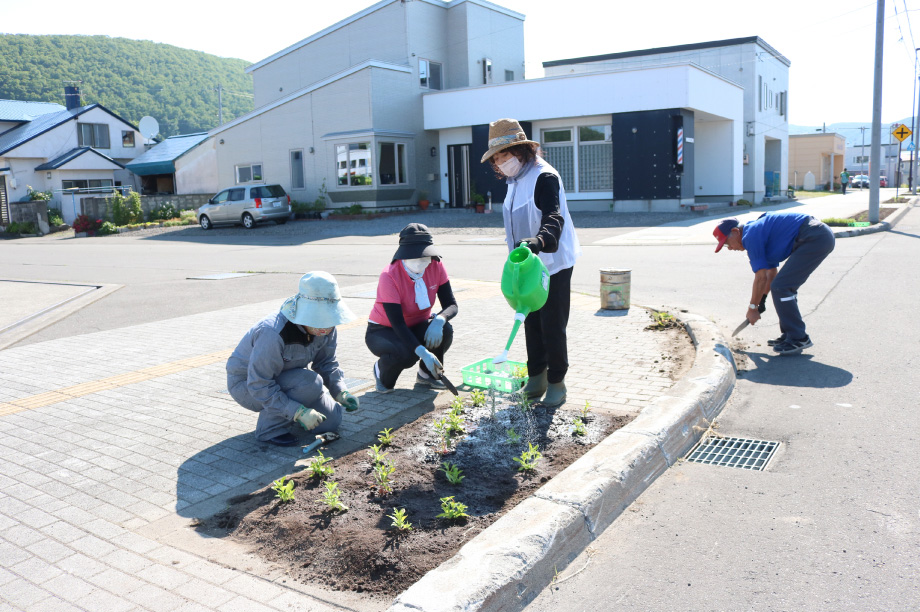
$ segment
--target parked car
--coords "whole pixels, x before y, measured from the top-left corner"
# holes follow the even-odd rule
[[[861,174],[859,175],[854,175],[851,179],[851,188],[869,188],[869,176]]]
[[[198,208],[197,213],[199,223],[202,229],[208,230],[216,225],[225,224],[241,224],[247,229],[253,229],[258,222],[271,220],[280,225],[286,222],[291,213],[290,198],[280,185],[257,184],[233,187],[220,191],[204,205]]]
[[[880,176],[880,187],[887,187],[888,184],[887,179],[885,176]]]

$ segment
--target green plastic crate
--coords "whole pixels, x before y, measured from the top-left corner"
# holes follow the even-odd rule
[[[461,368],[463,383],[471,387],[483,389],[494,389],[500,392],[511,393],[517,391],[527,382],[528,378],[513,378],[512,373],[516,367],[526,367],[526,363],[511,361],[506,361],[496,366],[490,357]]]

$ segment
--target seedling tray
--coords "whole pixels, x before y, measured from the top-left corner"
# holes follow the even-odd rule
[[[520,362],[508,361],[495,365],[491,357],[461,368],[463,383],[471,387],[483,389],[494,389],[501,392],[511,393],[517,391],[527,382],[528,377],[515,378],[511,375],[516,368],[523,368],[527,364]]]

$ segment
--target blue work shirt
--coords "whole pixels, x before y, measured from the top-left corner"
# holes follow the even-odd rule
[[[765,269],[777,268],[780,262],[788,258],[791,253],[800,228],[812,216],[796,212],[769,212],[762,215],[757,219],[742,226],[742,243],[749,258],[752,269],[755,273],[760,270]]]

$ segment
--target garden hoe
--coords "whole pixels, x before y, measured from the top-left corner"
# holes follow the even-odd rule
[[[303,448],[303,453],[308,454],[323,444],[334,441],[340,438],[339,434],[332,432],[325,433],[316,435],[315,441]]]

